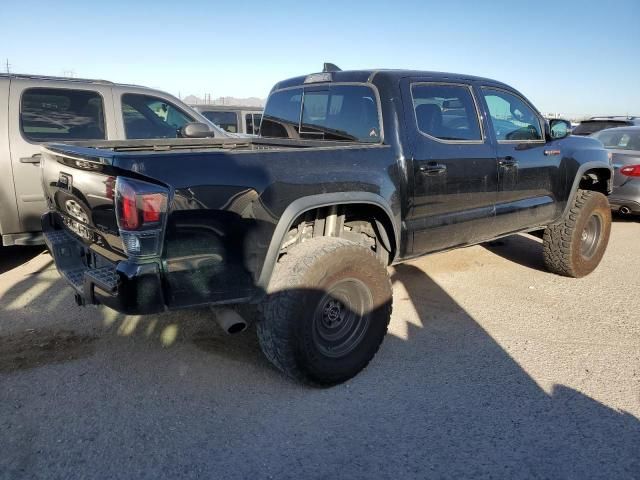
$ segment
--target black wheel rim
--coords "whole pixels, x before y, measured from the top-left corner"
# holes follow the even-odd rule
[[[313,340],[315,345],[321,353],[328,357],[336,358],[345,356],[355,349],[361,342],[369,327],[369,318],[373,303],[373,299],[369,289],[362,281],[355,279],[344,279],[332,286],[321,298],[314,312],[313,321]]]
[[[602,230],[602,220],[599,215],[593,213],[587,222],[581,234],[581,254],[583,258],[588,259],[593,257],[597,250]]]

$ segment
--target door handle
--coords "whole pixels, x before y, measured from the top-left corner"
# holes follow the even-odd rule
[[[440,175],[445,173],[447,169],[446,165],[435,163],[430,163],[425,166],[419,167],[419,171],[424,174],[430,176],[435,176]]]
[[[27,163],[35,164],[39,164],[41,161],[41,154],[37,153],[39,154],[35,154],[30,157],[23,157],[19,159],[20,163],[22,163],[29,164]]]
[[[507,168],[516,167],[518,164],[517,160],[513,157],[509,156],[505,156],[507,157],[498,158],[498,166],[504,167]]]

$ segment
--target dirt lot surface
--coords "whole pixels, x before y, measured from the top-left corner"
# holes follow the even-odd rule
[[[610,247],[598,271],[577,281],[544,272],[540,240],[524,234],[486,245],[435,255],[390,269],[394,285],[394,311],[390,331],[377,357],[363,373],[349,383],[327,390],[304,388],[285,379],[263,359],[253,329],[230,338],[220,331],[207,310],[185,311],[147,317],[125,317],[103,308],[76,308],[69,288],[60,280],[49,256],[38,249],[6,248],[0,251],[0,479],[71,478],[367,478],[640,478],[640,221],[615,221]]]

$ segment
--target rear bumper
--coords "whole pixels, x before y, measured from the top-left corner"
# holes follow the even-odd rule
[[[75,291],[77,302],[82,305],[91,304],[102,304],[126,314],[145,314],[161,312],[165,308],[159,263],[150,263],[138,264],[127,261],[113,262],[95,252],[61,226],[57,216],[53,211],[43,214],[42,221],[44,239],[60,274]]]

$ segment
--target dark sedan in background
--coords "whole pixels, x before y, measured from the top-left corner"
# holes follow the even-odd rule
[[[614,180],[614,189],[609,199],[612,209],[624,214],[640,214],[640,126],[605,129],[592,135],[601,141],[612,154],[612,159],[615,173]]]

